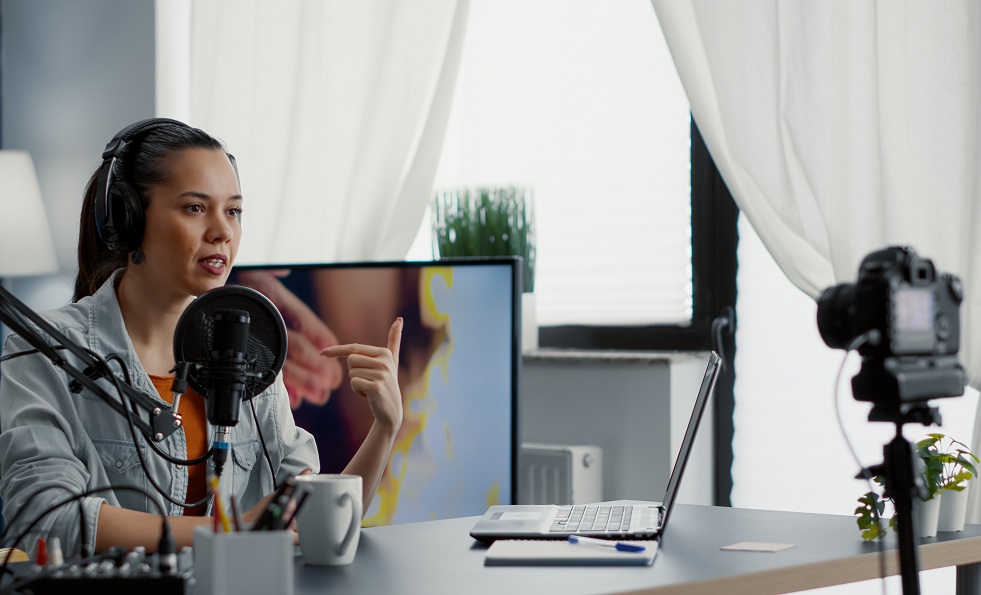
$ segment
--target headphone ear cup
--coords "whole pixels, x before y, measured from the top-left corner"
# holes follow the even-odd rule
[[[127,254],[137,249],[142,244],[145,222],[145,213],[137,191],[124,180],[115,175],[116,160],[124,153],[126,146],[136,138],[158,128],[169,126],[189,127],[185,124],[176,120],[164,118],[152,118],[134,123],[120,131],[110,140],[102,154],[103,163],[98,175],[94,211],[97,234],[110,251],[122,254]]]
[[[138,248],[142,241],[144,230],[144,212],[137,194],[131,186],[124,181],[115,179],[108,189],[106,199],[106,218],[101,231],[102,238],[110,250],[117,253],[127,254]]]

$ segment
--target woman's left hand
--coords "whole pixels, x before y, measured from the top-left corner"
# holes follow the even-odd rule
[[[332,346],[324,349],[319,353],[327,358],[347,357],[351,388],[355,394],[367,399],[369,407],[376,421],[394,433],[398,430],[402,421],[403,411],[402,400],[398,380],[399,354],[403,321],[400,316],[393,324],[389,332],[387,348],[360,344],[351,344]]]

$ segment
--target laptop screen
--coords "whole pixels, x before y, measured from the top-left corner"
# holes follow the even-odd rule
[[[689,459],[698,428],[708,400],[714,389],[721,367],[721,360],[717,353],[711,352],[706,370],[697,395],[687,429],[681,445],[680,450],[669,479],[663,502],[663,518],[660,525],[660,530],[662,534],[667,523],[670,512],[677,497],[679,487],[688,459]]]

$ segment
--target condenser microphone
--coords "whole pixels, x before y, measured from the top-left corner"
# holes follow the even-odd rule
[[[237,425],[242,404],[271,386],[285,362],[287,343],[286,327],[281,315],[269,299],[253,289],[237,286],[225,286],[202,294],[191,303],[182,315],[175,332],[174,354],[176,362],[189,364],[188,382],[206,401],[207,419],[214,427],[213,456],[216,474],[220,476],[228,457],[230,428]]]
[[[247,353],[250,318],[248,311],[229,309],[217,309],[214,314],[213,344],[210,353],[210,361],[201,366],[201,373],[212,388],[207,403],[207,419],[214,427],[214,435],[212,443],[215,471],[216,475],[221,477],[230,446],[229,439],[230,427],[238,424],[240,407],[246,392]]]
[[[209,361],[201,366],[201,375],[212,388],[207,401],[207,416],[210,423],[215,426],[233,426],[238,423],[240,406],[246,395],[247,359],[249,329],[251,317],[247,311],[234,309],[217,309],[214,314],[213,344],[210,353]]]

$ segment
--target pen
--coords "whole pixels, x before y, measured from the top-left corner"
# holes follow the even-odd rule
[[[288,529],[296,516],[305,502],[310,492],[306,491],[299,499],[294,507],[291,515],[283,522],[284,528]]]
[[[256,531],[261,530],[269,530],[273,528],[274,514],[281,514],[282,509],[279,504],[279,500],[284,497],[283,505],[287,504],[295,483],[288,479],[278,488],[272,499],[266,507],[258,520],[254,525],[252,530]]]
[[[214,498],[213,506],[217,518],[221,525],[223,532],[227,533],[231,532],[231,525],[222,501],[219,490],[219,480],[217,476],[213,476],[211,479],[211,485]]]
[[[582,536],[570,535],[568,541],[574,544],[587,544],[615,548],[616,550],[628,552],[641,552],[645,551],[645,547],[641,545],[632,544],[609,540],[599,539]]]

